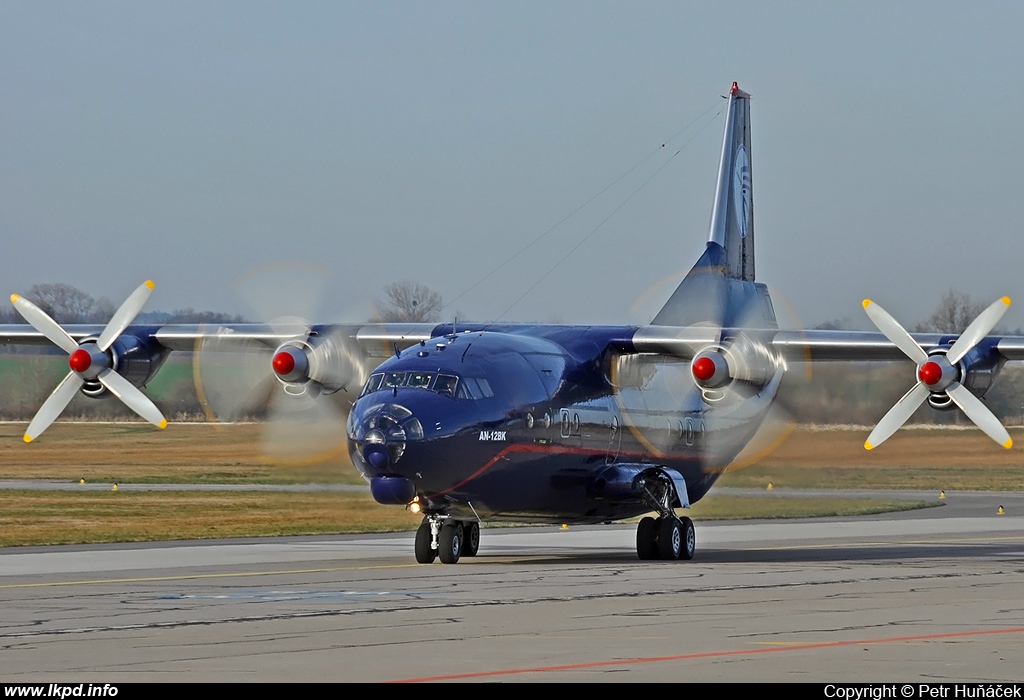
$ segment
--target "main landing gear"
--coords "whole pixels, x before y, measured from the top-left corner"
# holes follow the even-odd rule
[[[457,521],[446,515],[435,514],[425,516],[416,533],[415,542],[415,556],[417,562],[423,564],[431,563],[438,557],[443,564],[456,564],[462,556],[472,557],[476,555],[479,547],[480,535],[479,524],[475,521]]]
[[[695,552],[695,531],[693,523],[689,518],[677,516],[673,506],[680,504],[672,479],[661,473],[655,472],[646,476],[640,484],[643,489],[646,502],[660,517],[644,517],[638,524],[636,549],[640,560],[691,560]]]
[[[673,514],[669,516],[656,518],[646,517],[641,520],[637,529],[637,553],[640,560],[653,560],[657,559],[668,560],[691,560],[695,552],[695,530],[692,521],[687,517],[678,518]]]

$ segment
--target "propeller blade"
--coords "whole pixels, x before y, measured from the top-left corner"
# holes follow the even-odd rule
[[[1010,298],[1005,296],[994,302],[976,317],[953,344],[947,354],[947,358],[951,364],[956,364],[979,342],[987,335],[1001,319],[1008,309],[1011,303]]]
[[[945,391],[950,397],[972,421],[987,435],[999,444],[1008,449],[1012,446],[1012,440],[1007,431],[987,406],[964,386],[955,382]]]
[[[869,299],[863,300],[863,306],[868,316],[880,331],[907,356],[917,364],[920,365],[927,361],[927,355],[913,339],[909,333],[884,309]]]
[[[47,429],[60,414],[77,393],[85,381],[76,372],[72,371],[60,383],[42,405],[30,423],[24,435],[25,443],[31,442]]]
[[[324,299],[328,278],[326,270],[312,265],[296,263],[278,263],[246,273],[234,283],[235,292],[255,314],[255,319],[270,324],[274,331],[304,337],[308,334],[309,327],[307,319],[317,317],[320,304]]]
[[[78,347],[78,343],[58,324],[47,314],[29,300],[14,293],[11,297],[12,303],[25,320],[39,331],[56,345],[71,355]]]
[[[160,429],[166,428],[167,422],[160,411],[149,398],[122,376],[110,369],[106,369],[97,376],[98,381],[109,391],[116,396],[131,409],[143,418]]]
[[[197,343],[193,361],[193,376],[197,393],[209,419],[218,421],[231,422],[248,418],[255,412],[261,412],[268,400],[271,391],[281,391],[280,387],[272,375],[271,364],[274,350],[256,341],[239,341],[222,329],[203,336]]]
[[[345,426],[345,417],[330,396],[313,397],[307,394],[296,396],[289,395],[282,391],[275,391],[272,396],[269,419],[265,427],[262,449],[263,454],[272,462],[289,466],[295,466],[318,463],[339,458],[347,453],[347,440]]]
[[[864,447],[868,450],[872,450],[887,439],[902,426],[926,399],[929,393],[927,386],[921,382],[917,382],[882,418],[868,437]]]
[[[122,304],[110,320],[97,340],[97,344],[100,350],[105,352],[125,329],[130,325],[147,301],[154,287],[154,282],[146,281],[135,290]]]

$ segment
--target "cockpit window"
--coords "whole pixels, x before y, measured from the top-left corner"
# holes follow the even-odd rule
[[[483,378],[466,377],[462,379],[462,384],[466,387],[464,392],[460,391],[458,395],[459,398],[471,398],[476,400],[480,399],[493,397],[494,393],[488,381]]]
[[[407,384],[408,387],[421,388],[428,388],[433,378],[433,373],[425,373],[411,372],[408,377]]]
[[[380,387],[384,377],[383,373],[378,373],[376,374],[372,374],[367,381],[361,394],[361,396],[377,391]]]
[[[364,396],[382,389],[409,388],[429,389],[441,395],[460,399],[477,400],[493,397],[495,393],[487,379],[479,377],[467,377],[461,378],[455,375],[437,374],[430,372],[400,372],[373,373],[367,381],[360,396]]]
[[[434,391],[443,395],[451,397],[455,395],[456,389],[458,382],[458,377],[449,375],[443,375],[439,374],[434,385]]]
[[[384,387],[388,388],[401,387],[406,383],[407,372],[389,372],[384,375]]]

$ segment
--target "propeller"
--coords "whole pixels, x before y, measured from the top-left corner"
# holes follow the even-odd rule
[[[45,312],[29,300],[17,294],[10,296],[14,307],[29,323],[69,355],[68,363],[71,370],[45,401],[29,424],[24,436],[25,442],[31,442],[48,428],[87,382],[97,382],[145,420],[162,429],[166,427],[167,421],[149,398],[116,371],[116,359],[110,348],[141,310],[155,287],[151,280],[141,285],[127,298],[95,340],[90,339],[79,343]]]
[[[615,397],[628,429],[653,454],[699,449],[709,469],[716,470],[750,464],[779,445],[792,429],[791,413],[775,399],[784,380],[791,387],[809,379],[810,365],[790,368],[773,350],[769,339],[773,333],[762,313],[768,304],[751,303],[737,309],[727,309],[727,289],[716,289],[716,280],[710,276],[690,293],[696,309],[686,315],[706,319],[685,325],[643,327],[633,339],[641,353],[628,354],[614,359],[610,379],[615,388]],[[736,445],[744,443],[752,447],[738,456]]]
[[[198,340],[194,360],[194,379],[201,402],[212,420],[227,422],[256,418],[266,418],[260,448],[265,458],[274,463],[294,466],[323,462],[347,453],[344,404],[331,394],[346,396],[359,391],[366,379],[362,352],[341,328],[325,336],[317,333],[310,321],[326,286],[327,272],[320,268],[299,264],[278,264],[253,271],[236,280],[235,290],[259,320],[267,324],[274,335],[274,341],[249,338],[230,328],[211,329]]]
[[[987,435],[1006,449],[1012,446],[1011,438],[996,416],[972,393],[962,383],[963,368],[958,365],[975,346],[985,338],[1007,311],[1012,302],[1008,296],[994,302],[977,316],[945,353],[926,353],[903,327],[884,309],[869,299],[864,299],[863,306],[868,316],[884,335],[917,365],[917,382],[882,418],[864,443],[867,450],[877,447],[901,427],[930,395],[945,395],[954,403]]]

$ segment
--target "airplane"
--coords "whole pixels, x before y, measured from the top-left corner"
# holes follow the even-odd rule
[[[569,524],[600,523],[639,517],[635,550],[641,560],[689,560],[697,551],[693,520],[678,513],[701,499],[757,432],[779,394],[786,371],[802,362],[912,359],[916,368],[912,387],[882,418],[864,443],[867,449],[877,448],[925,402],[938,411],[958,407],[999,446],[1013,445],[1007,430],[981,400],[1005,362],[1024,360],[1024,337],[989,336],[1009,306],[1006,296],[986,308],[962,334],[911,334],[876,303],[865,299],[864,309],[881,333],[825,330],[780,331],[768,287],[755,280],[754,230],[750,138],[750,95],[732,83],[709,233],[703,253],[649,325],[593,326],[498,323],[464,324],[317,324],[286,316],[261,324],[229,324],[215,329],[188,325],[131,325],[154,287],[149,281],[133,292],[105,326],[60,326],[29,300],[13,294],[12,303],[30,325],[0,325],[0,344],[55,344],[68,353],[69,372],[32,419],[23,439],[36,440],[79,391],[91,397],[115,395],[145,420],[163,429],[168,421],[142,390],[173,351],[195,351],[199,365],[239,354],[256,358],[260,374],[276,387],[277,414],[292,413],[282,432],[300,435],[288,448],[300,450],[307,416],[331,416],[332,395],[350,400],[347,420],[339,413],[326,427],[333,438],[343,432],[352,461],[376,501],[424,514],[413,544],[416,562],[452,564],[479,551],[481,521]]]

